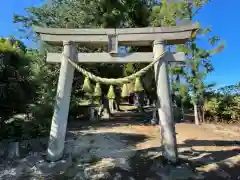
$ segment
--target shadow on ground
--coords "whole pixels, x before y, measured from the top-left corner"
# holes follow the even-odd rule
[[[0,172],[0,179],[6,180],[25,179],[23,180],[37,179],[68,180],[144,180],[156,180],[163,179],[164,176],[171,176],[172,179],[179,179],[185,177],[185,179],[197,179],[197,174],[203,174],[202,179],[208,180],[212,180],[216,179],[221,180],[229,179],[234,180],[238,180],[240,175],[240,162],[230,167],[226,164],[222,164],[218,167],[214,169],[199,170],[199,168],[211,163],[215,163],[240,154],[239,141],[205,140],[197,140],[189,139],[178,145],[180,161],[175,165],[167,164],[162,155],[162,147],[157,147],[140,150],[136,150],[136,145],[147,140],[147,136],[140,134],[121,133],[109,132],[94,132],[95,128],[104,127],[109,128],[119,126],[125,126],[128,124],[135,125],[144,124],[139,122],[145,118],[149,118],[149,115],[145,115],[134,113],[131,114],[122,112],[115,115],[114,119],[93,123],[76,121],[69,123],[68,129],[66,147],[66,163],[61,163],[64,159],[58,164],[50,164],[47,162],[39,162],[44,160],[45,153],[47,146],[47,138],[43,141],[36,140],[32,140],[22,143],[21,150],[21,159],[12,159],[11,162],[5,160],[1,161]],[[212,151],[196,150],[191,148],[198,146],[218,146],[222,147],[235,146],[232,150]],[[34,152],[38,152],[35,159],[31,158],[32,157],[29,153],[34,154]],[[81,130],[90,130],[94,129],[85,133]],[[226,173],[219,173],[220,170]]]
[[[68,130],[70,131],[87,130],[91,128],[98,129],[96,128],[104,127],[108,128],[115,127],[130,125],[152,125],[148,122],[151,120],[152,116],[151,114],[147,112],[142,113],[138,113],[131,111],[127,111],[129,112],[118,112],[113,115],[114,116],[109,119],[103,119],[99,121],[93,122],[89,122],[88,120],[82,119],[77,119],[69,122],[68,125]]]
[[[191,173],[195,174],[189,179],[196,179],[196,174],[201,173],[206,180],[218,179],[229,179],[236,180],[240,177],[239,164],[229,168],[226,164],[218,167],[230,176],[231,174],[231,178],[218,173],[219,169],[202,172],[198,171],[197,168],[213,162],[218,162],[225,159],[239,154],[239,149],[235,149],[230,151],[198,151],[188,148],[194,146],[210,146],[214,145],[219,146],[232,146],[236,145],[236,141],[227,141],[215,140],[211,141],[199,140],[188,140],[179,145],[180,162],[175,166],[187,168],[192,171],[186,170],[179,172],[171,172],[171,169],[176,168],[172,165],[168,165],[161,154],[162,148],[160,147],[151,148],[140,150],[134,150],[134,146],[138,143],[145,141],[147,137],[142,135],[121,133],[91,133],[76,135],[68,132],[68,139],[74,139],[72,146],[71,152],[77,151],[76,154],[72,154],[73,158],[72,159],[71,165],[64,169],[52,169],[52,172],[44,172],[44,168],[39,170],[46,175],[41,175],[42,179],[54,179],[58,180],[65,179],[72,179],[95,180],[99,179],[114,180],[156,180],[162,179],[159,174],[164,174],[167,176],[176,177],[172,179],[177,179],[183,176],[187,176]],[[1,176],[1,179],[5,180],[18,179],[24,179],[29,180],[33,177],[40,180],[40,176],[33,172],[26,171],[26,167],[23,175],[17,177],[13,175],[6,174]],[[14,163],[13,169],[17,169],[22,165],[18,164],[22,161],[15,160]],[[104,139],[112,144],[100,144]],[[29,161],[24,164],[34,164],[35,168],[37,165]],[[86,154],[91,154],[92,156],[86,159]],[[115,145],[120,143],[121,141],[125,142],[121,145]],[[115,143],[108,139],[117,140]],[[205,153],[207,155],[200,156]],[[88,147],[89,144],[91,148]]]
[[[111,167],[104,170],[106,175],[101,179],[113,180],[111,179],[124,180],[128,179],[145,180],[154,180],[161,179],[162,175],[166,176],[170,176],[174,179],[185,179],[184,177],[188,177],[187,179],[195,179],[199,178],[199,174],[201,174],[203,179],[207,180],[218,179],[230,179],[235,180],[239,179],[240,174],[239,169],[239,164],[235,165],[230,168],[226,165],[222,165],[218,168],[214,170],[206,170],[207,172],[201,171],[197,168],[206,165],[210,163],[218,162],[225,159],[239,154],[239,150],[219,151],[196,151],[191,149],[186,149],[186,147],[191,147],[191,143],[193,143],[193,139],[189,145],[188,143],[184,144],[184,148],[180,148],[179,151],[180,159],[177,165],[169,165],[164,159],[161,153],[162,149],[161,147],[158,147],[141,150],[131,150],[132,156],[128,159],[130,168],[125,169],[120,166],[109,166]],[[222,144],[220,140],[221,147],[223,145],[227,146],[236,143],[234,142],[226,142],[226,144]],[[180,172],[175,170],[171,173],[171,169],[176,169],[176,166],[179,168],[184,168]],[[97,165],[98,161],[90,162]],[[197,139],[194,143],[199,144]],[[205,153],[209,155],[200,156]],[[218,173],[222,171],[223,169],[224,173]],[[216,139],[213,143],[218,142]],[[208,141],[210,146],[211,142],[212,141]],[[121,159],[121,156],[117,157]],[[199,142],[201,145],[201,140]],[[99,161],[102,161],[101,158]],[[102,168],[101,171],[104,171]]]
[[[195,169],[201,169],[200,171],[204,170],[206,172],[202,172],[202,173],[205,177],[205,179],[216,179],[216,178],[220,180],[223,179],[239,180],[240,178],[240,156],[239,158],[240,152],[240,141],[234,141],[212,140],[187,140],[183,143],[185,144],[180,144],[179,146],[180,150],[181,148],[203,146],[209,146],[230,147],[234,147],[230,149],[232,150],[211,151],[197,150],[191,149],[191,151],[187,151],[180,153],[180,157],[182,155],[188,157],[189,163],[190,163],[192,168]],[[233,160],[224,161],[227,159],[232,157],[236,158],[234,159],[235,163],[231,162]],[[212,163],[214,164],[216,165],[210,166],[207,165]],[[215,163],[219,164],[217,166]],[[201,167],[205,167],[206,168],[201,168]]]
[[[73,179],[76,175],[79,180],[84,176],[89,179],[93,179],[103,172],[116,166],[122,169],[128,166],[127,157],[132,156],[133,151],[132,150],[136,144],[144,141],[148,138],[144,135],[138,134],[116,133],[112,132],[104,132],[100,133],[98,132],[82,133],[76,134],[69,132],[67,135],[65,147],[65,155],[63,159],[56,163],[50,163],[45,161],[46,149],[48,141],[47,139],[30,140],[21,142],[20,145],[20,155],[19,159],[15,158],[11,159],[6,156],[1,158],[0,175],[0,179],[6,180],[25,179],[32,179],[33,177],[39,179],[54,179],[58,180],[65,179]],[[102,165],[98,163],[102,160]],[[53,141],[55,137],[51,137]]]
[[[217,140],[196,140],[188,139],[183,144],[179,144],[179,152],[180,160],[178,165],[182,164],[181,165],[190,169],[196,174],[202,174],[204,178],[202,179],[210,180],[214,179],[225,180],[225,179],[238,180],[240,179],[240,162],[230,167],[226,164],[222,163],[217,168],[213,169],[209,169],[199,170],[200,167],[207,165],[211,163],[216,163],[224,160],[231,157],[236,156],[240,154],[240,141],[226,141],[215,139]],[[166,166],[168,167],[165,173],[169,173],[169,167],[171,170],[171,165],[166,165],[161,153],[162,147],[155,148],[151,148],[142,150],[132,150],[131,154],[135,154],[128,159],[130,168],[132,170],[127,170],[120,167],[111,167],[106,171],[110,174],[104,179],[111,180],[115,178],[121,180],[133,179],[140,180],[150,180],[161,179],[157,172],[164,168]],[[131,112],[131,115],[129,117],[129,112],[126,113],[122,112],[115,115],[114,119],[110,120],[110,123],[109,120],[98,122],[93,124],[89,127],[88,123],[86,124],[82,124],[81,129],[86,130],[92,128],[106,127],[108,128],[120,126],[125,126],[129,124],[134,125],[148,125],[141,122],[144,119],[150,119],[151,117],[148,113],[144,114],[144,116],[137,113]],[[212,151],[206,150],[195,150],[191,148],[194,146],[212,146],[229,147],[227,146],[236,147],[231,150]],[[135,136],[135,143],[139,143],[145,139],[137,138]],[[77,130],[79,127],[76,126],[72,128],[70,125],[69,130]],[[131,137],[127,138],[127,134],[124,139],[131,139]],[[176,180],[179,175],[178,173],[172,176],[177,176]],[[193,177],[189,179],[197,179]]]

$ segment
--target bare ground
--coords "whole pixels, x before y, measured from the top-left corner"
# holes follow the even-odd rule
[[[132,178],[141,180],[142,179],[159,179],[158,173],[152,171],[157,171],[156,164],[157,162],[163,165],[164,163],[161,152],[160,128],[157,126],[142,124],[137,121],[138,117],[134,117],[134,114],[126,113],[117,114],[114,119],[89,126],[82,126],[81,131],[92,136],[92,147],[100,150],[90,154],[95,154],[100,160],[101,167],[105,167],[104,163],[112,160],[114,165],[104,171],[111,172],[111,173],[107,175],[111,179],[120,173],[119,177],[126,179]],[[213,163],[215,164],[233,156],[239,159],[240,147],[240,127],[235,127],[231,125],[219,125],[205,124],[199,127],[192,124],[182,123],[176,125],[177,138],[182,164],[187,165],[195,171],[202,172],[206,180],[207,179],[217,178],[220,179],[237,179],[240,174],[238,170],[237,171],[239,164],[231,168],[213,168]],[[79,134],[77,123],[69,127],[70,132]],[[91,135],[97,133],[96,137]],[[81,135],[80,140],[83,140]],[[210,167],[205,165],[211,165]]]
[[[32,164],[31,169],[35,166],[34,174],[32,170],[28,178],[22,176],[23,179],[30,179],[34,177],[38,179],[63,179],[95,180],[99,179],[114,180],[134,180],[177,179],[230,179],[234,180],[240,179],[240,127],[229,125],[219,125],[205,124],[200,126],[196,126],[192,124],[184,123],[176,124],[177,139],[180,161],[178,165],[171,165],[167,164],[162,157],[162,153],[160,130],[159,126],[147,125],[138,121],[149,117],[136,117],[134,113],[129,113],[120,112],[111,120],[94,123],[77,121],[69,123],[66,145],[66,154],[71,157],[70,162],[63,168],[51,170],[43,166]],[[0,173],[0,179],[9,179],[7,168],[11,171],[18,170],[20,162],[25,162],[29,155],[20,159],[16,165],[7,166],[6,164],[2,163],[4,167]],[[16,174],[12,173],[12,179],[16,179]],[[40,161],[40,156],[36,161]],[[225,162],[226,158],[229,161]]]

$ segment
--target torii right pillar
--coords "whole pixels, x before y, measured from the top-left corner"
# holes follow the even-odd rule
[[[173,115],[172,103],[170,89],[170,85],[168,73],[168,61],[163,56],[163,61],[159,61],[155,64],[154,68],[155,72],[155,79],[156,83],[157,93],[158,100],[157,105],[159,117],[159,121],[161,129],[161,140],[163,148],[164,157],[173,163],[176,163],[178,160],[177,146],[176,139],[175,125]],[[160,57],[163,52],[164,54],[165,49],[164,42],[162,41],[154,41],[153,45],[153,49],[154,59]]]

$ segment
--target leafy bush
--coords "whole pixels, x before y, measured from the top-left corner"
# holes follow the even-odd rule
[[[212,120],[228,122],[240,122],[240,88],[239,84],[236,85],[228,86],[221,88],[214,93],[212,97],[211,97],[206,101],[204,105],[204,109],[206,113],[206,117],[208,120]]]
[[[0,115],[1,125],[3,126],[5,121],[11,117],[15,114],[18,114],[27,112],[28,104],[34,100],[35,92],[35,87],[34,82],[32,78],[32,72],[29,67],[30,63],[30,59],[26,55],[26,51],[25,46],[17,40],[11,39],[0,39],[0,110],[1,108]]]

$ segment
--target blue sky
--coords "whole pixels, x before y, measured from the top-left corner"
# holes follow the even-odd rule
[[[240,1],[236,0],[222,1],[224,0],[212,0],[212,2],[203,8],[200,12],[196,17],[195,20],[199,21],[203,27],[211,26],[213,30],[211,34],[220,36],[222,40],[226,41],[226,47],[224,51],[219,54],[214,56],[212,59],[215,71],[208,75],[207,82],[211,83],[213,82],[217,83],[217,86],[221,86],[233,84],[240,81],[240,58],[238,52],[240,52],[240,32],[237,34],[240,29],[240,11],[239,9],[240,5]],[[41,4],[45,0],[9,0],[1,2],[2,6],[0,13],[1,20],[0,21],[0,36],[6,37],[10,35],[19,36],[19,34],[17,30],[18,26],[12,23],[12,18],[14,13],[21,14],[25,14],[24,8],[31,6],[37,6]],[[32,44],[29,42],[25,41],[28,46]],[[205,46],[205,44],[203,43],[200,45]]]

